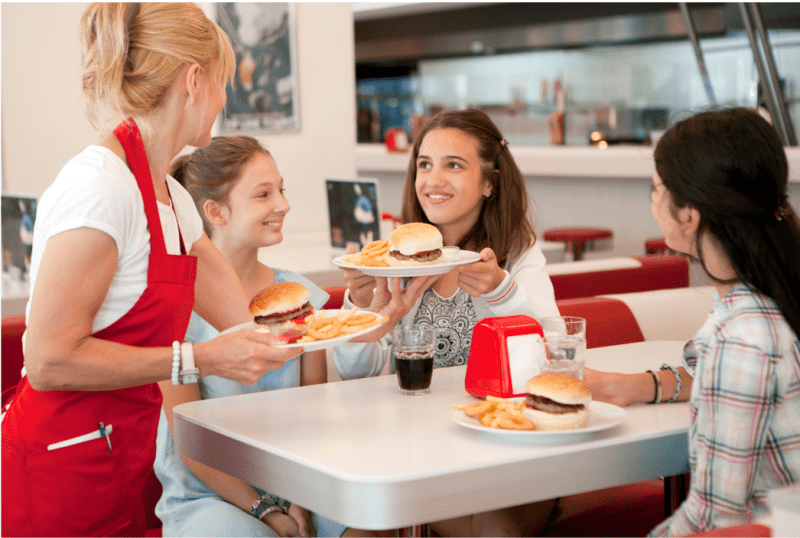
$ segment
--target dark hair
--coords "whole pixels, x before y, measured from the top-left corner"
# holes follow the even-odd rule
[[[800,225],[787,197],[788,165],[784,148],[774,128],[756,112],[744,107],[703,112],[677,123],[662,136],[654,152],[656,170],[671,197],[673,211],[689,206],[699,210],[700,221],[695,244],[702,267],[714,281],[722,283],[742,282],[774,300],[795,334],[800,335]],[[735,271],[737,279],[725,281],[710,274],[703,258],[702,235],[710,232],[719,242]]]
[[[496,255],[500,266],[504,267],[508,261],[520,255],[535,243],[536,237],[529,210],[529,202],[523,177],[510,152],[503,136],[487,114],[479,109],[442,111],[426,123],[415,140],[404,186],[402,217],[403,223],[416,222],[430,223],[419,202],[415,190],[417,160],[421,143],[427,133],[435,129],[455,128],[476,139],[478,143],[478,156],[481,162],[482,175],[492,186],[492,195],[485,199],[478,221],[460,240],[457,246],[476,251],[486,247],[492,248]]]
[[[256,139],[246,136],[224,136],[213,138],[210,144],[191,153],[177,158],[171,164],[170,175],[183,185],[191,195],[202,218],[205,232],[211,238],[212,228],[206,217],[203,205],[207,199],[222,203],[226,201],[229,193],[239,176],[244,165],[256,154],[272,155]]]

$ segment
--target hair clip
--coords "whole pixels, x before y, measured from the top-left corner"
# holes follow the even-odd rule
[[[506,147],[508,146],[508,142],[504,137],[500,142],[501,147]]]
[[[774,213],[774,215],[777,221],[782,221],[784,217],[783,212],[779,209],[777,209]]]

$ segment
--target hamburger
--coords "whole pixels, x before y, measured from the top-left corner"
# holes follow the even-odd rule
[[[442,255],[443,239],[441,233],[434,225],[423,223],[409,223],[398,227],[391,234],[389,238],[389,252],[385,261],[391,266],[411,266],[433,264],[438,263]]]
[[[309,303],[310,293],[306,287],[296,282],[284,282],[271,285],[259,292],[251,301],[249,307],[250,313],[254,315],[254,321],[257,325],[262,326],[282,340],[291,343],[295,342],[305,334],[305,319],[314,312],[313,306]]]
[[[537,430],[567,430],[584,428],[587,423],[589,414],[588,407],[592,399],[591,391],[587,385],[581,380],[565,374],[555,373],[546,373],[534,377],[526,383],[526,387],[529,393],[525,400],[525,407],[522,412],[524,416],[534,423]]]

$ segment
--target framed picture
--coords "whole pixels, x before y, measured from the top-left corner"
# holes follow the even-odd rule
[[[19,281],[28,281],[30,268],[33,238],[33,233],[37,204],[36,196],[2,194],[2,227],[3,275],[4,280]]]
[[[223,134],[260,133],[279,133],[299,131],[300,123],[295,12],[295,3],[268,2],[260,3],[238,2],[215,3],[217,22],[229,36],[235,51],[237,65],[234,83],[228,92],[228,100],[221,114],[220,128]]]
[[[380,239],[380,213],[378,205],[378,184],[376,180],[360,178],[355,180],[333,179],[326,179],[326,186],[330,223],[331,246],[335,248],[345,248],[350,244],[358,251],[369,242]]]

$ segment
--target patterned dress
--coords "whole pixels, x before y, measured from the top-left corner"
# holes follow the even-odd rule
[[[435,368],[463,365],[467,363],[471,342],[473,328],[478,320],[471,297],[463,290],[459,288],[451,298],[443,298],[430,287],[423,295],[422,300],[413,322],[418,325],[437,327],[437,347],[434,362]]]

